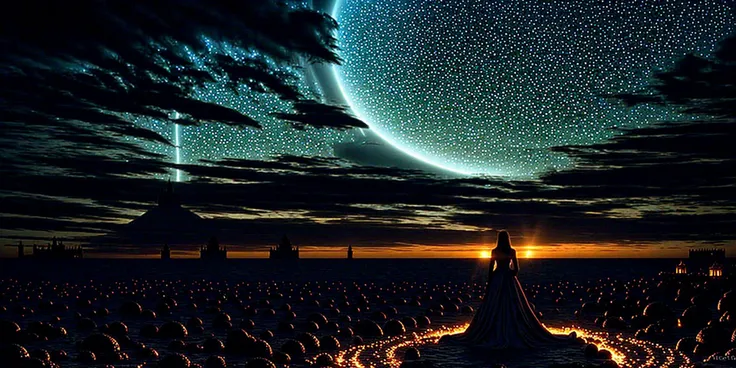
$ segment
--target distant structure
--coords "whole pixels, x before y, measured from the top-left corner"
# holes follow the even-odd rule
[[[182,205],[179,195],[174,189],[176,184],[168,180],[159,191],[156,204],[139,216],[116,230],[105,235],[90,238],[90,245],[100,247],[119,244],[147,247],[161,251],[162,244],[167,244],[171,247],[206,244],[210,235],[215,234],[215,230],[206,220]]]
[[[19,241],[19,243],[17,247],[18,257],[19,258],[24,258],[25,256],[24,247],[22,241]]]
[[[277,248],[270,248],[270,259],[299,259],[299,246],[293,247],[289,239],[284,235]]]
[[[45,246],[41,246],[33,245],[32,258],[60,259],[83,258],[83,250],[80,246],[70,247],[66,246],[62,241],[57,241],[57,237],[53,237],[52,242]],[[22,247],[19,251],[19,257],[22,251]]]
[[[689,257],[687,263],[687,270],[691,273],[697,273],[708,274],[710,266],[715,263],[723,265],[727,262],[726,257],[725,249],[709,248],[711,249],[693,249],[689,250]]]
[[[719,278],[723,276],[723,267],[720,263],[716,262],[714,263],[709,268],[709,276],[715,278]]]
[[[164,245],[161,251],[161,259],[163,260],[170,259],[171,257],[171,250],[168,244],[164,244]]]
[[[179,196],[175,194],[173,189],[173,185],[170,179],[167,182],[166,188],[159,194],[157,203],[159,207],[163,207],[176,208],[181,207],[181,202]]]
[[[352,245],[350,245],[347,252],[347,259],[353,259],[353,252]]]
[[[220,248],[219,242],[216,237],[212,236],[206,246],[202,246],[200,250],[200,259],[227,259],[227,248],[225,247]]]
[[[681,260],[679,264],[676,267],[675,274],[682,275],[686,275],[687,273],[687,265]]]

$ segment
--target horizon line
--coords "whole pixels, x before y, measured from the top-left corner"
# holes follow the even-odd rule
[[[485,261],[490,258],[472,257],[354,257],[352,260],[345,257],[303,257],[293,260],[344,260],[348,261],[359,260],[445,260],[449,259],[466,260],[481,260]],[[63,261],[85,259],[114,259],[119,260],[123,259],[132,260],[160,260],[164,261],[173,260],[201,260],[199,256],[183,257],[172,257],[165,260],[155,253],[150,254],[112,256],[95,256],[72,259],[34,258],[37,260]],[[685,260],[689,257],[648,257],[644,256],[642,257],[532,257],[528,258],[524,257],[519,258],[519,260],[564,260],[587,259],[626,260],[641,259],[668,259],[680,259]],[[268,257],[229,257],[223,260],[218,261],[235,260],[272,260]],[[29,255],[24,258],[0,256],[0,259],[34,259],[33,255]],[[736,256],[727,256],[726,259],[736,259]]]

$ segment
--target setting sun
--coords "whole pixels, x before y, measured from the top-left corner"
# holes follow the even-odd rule
[[[533,252],[530,250],[526,250],[525,253],[525,258],[532,258],[533,256]]]
[[[480,258],[490,258],[491,256],[490,252],[486,250],[480,252]]]

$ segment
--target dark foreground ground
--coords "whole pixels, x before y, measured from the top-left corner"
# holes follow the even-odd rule
[[[434,329],[468,323],[481,301],[488,260],[448,259],[263,260],[233,259],[215,263],[186,259],[162,260],[90,259],[61,261],[0,259],[0,320],[16,322],[23,331],[18,335],[10,334],[33,355],[43,358],[47,351],[62,367],[133,366],[186,367],[166,359],[184,357],[204,367],[219,367],[206,362],[213,356],[222,356],[230,367],[261,367],[257,356],[265,356],[277,363],[288,352],[294,367],[314,366],[322,353],[345,367],[359,366],[398,367],[407,348],[415,345],[423,353],[422,358],[440,367],[491,367],[499,362],[511,367],[549,367],[559,362],[601,365],[605,360],[585,356],[579,346],[533,354],[489,354],[432,344],[418,337]],[[630,313],[642,313],[648,293],[656,289],[658,273],[673,270],[679,260],[669,259],[534,259],[521,261],[519,279],[548,327],[580,326],[591,331],[605,331],[590,318],[575,317],[583,302],[635,296],[641,305],[630,307]],[[600,341],[611,340],[610,347],[630,350],[626,366],[649,367],[682,367],[684,361],[664,345],[674,348],[675,336],[662,346],[627,341],[636,331],[632,328],[619,337],[601,335]],[[110,345],[100,333],[114,336],[118,343]],[[143,313],[128,310],[132,302],[140,306]],[[95,361],[84,354],[97,348]],[[355,334],[364,338],[364,344],[355,343]],[[294,341],[300,341],[305,352],[294,346]],[[382,336],[376,335],[376,327],[383,328]],[[186,328],[186,334],[178,329],[178,322]],[[683,306],[672,306],[679,315]],[[402,321],[403,329],[390,321]],[[232,335],[243,328],[244,335]],[[603,314],[602,307],[593,313]]]

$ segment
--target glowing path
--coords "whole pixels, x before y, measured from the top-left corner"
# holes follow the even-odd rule
[[[693,362],[685,355],[659,344],[627,337],[622,334],[615,334],[593,331],[578,327],[567,328],[547,328],[555,334],[567,334],[574,332],[588,343],[592,343],[600,349],[605,349],[611,352],[612,358],[620,367],[637,368],[658,368],[693,367]],[[386,366],[396,368],[401,366],[403,352],[406,348],[415,347],[422,351],[421,347],[433,344],[437,344],[442,336],[455,334],[463,332],[467,328],[468,323],[445,327],[434,329],[429,329],[423,332],[408,333],[402,336],[382,339],[362,345],[350,347],[338,353],[335,360],[338,367],[370,368]],[[436,362],[442,367],[442,361]]]

